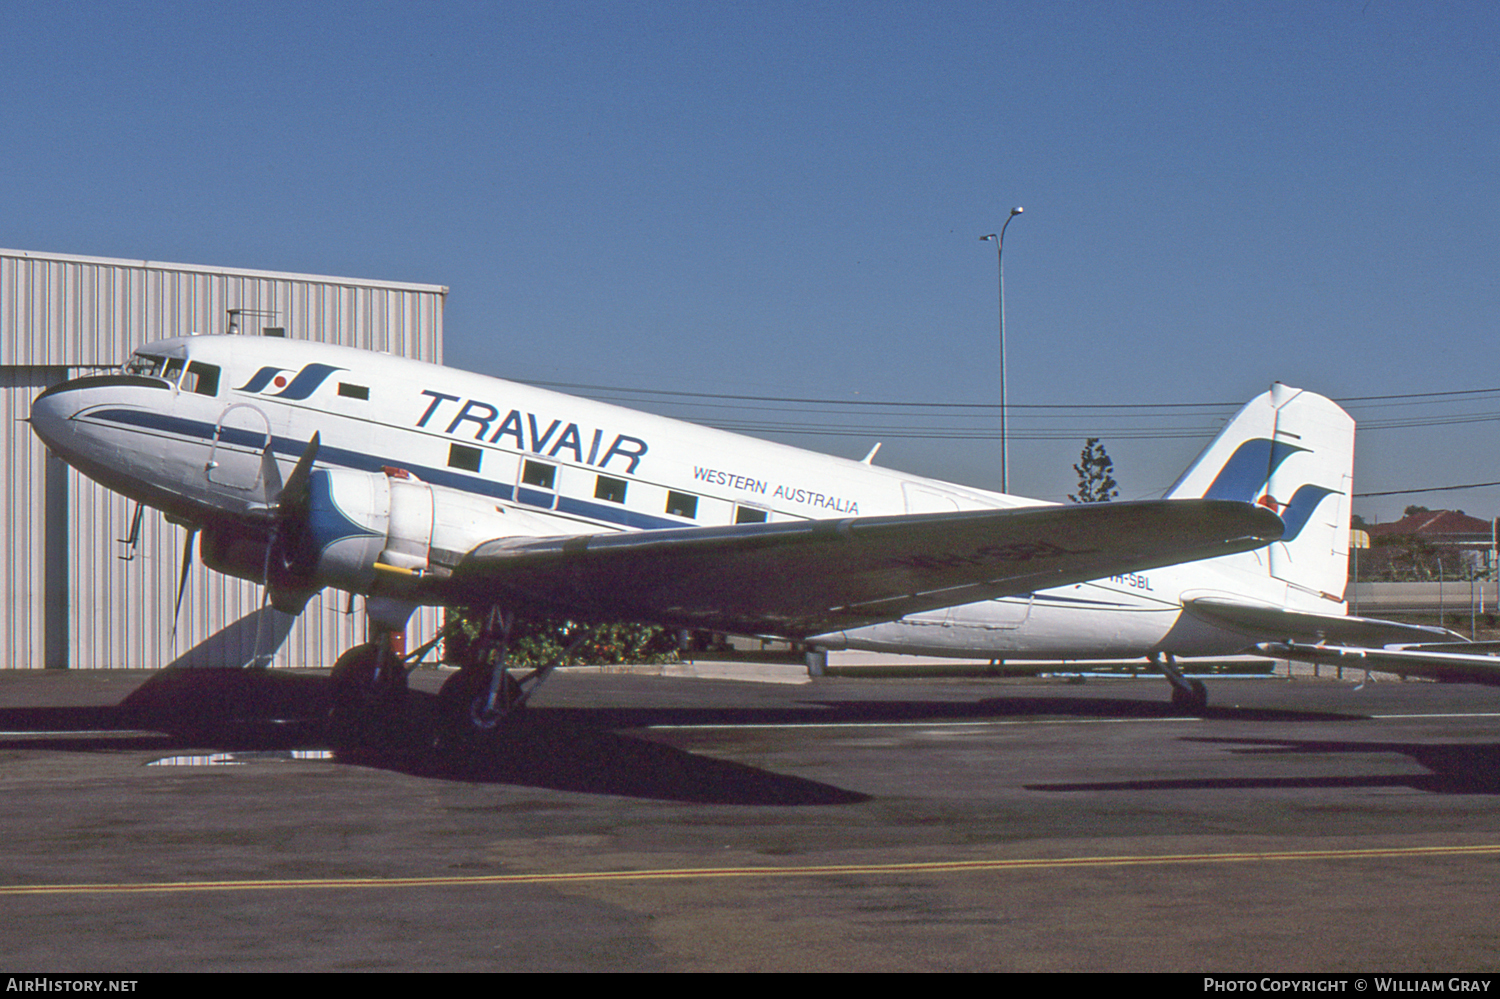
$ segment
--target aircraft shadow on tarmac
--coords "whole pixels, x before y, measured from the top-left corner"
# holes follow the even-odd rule
[[[659,725],[794,726],[799,724],[985,721],[1010,718],[1163,718],[1183,715],[1164,700],[1089,696],[1082,688],[1053,696],[1012,696],[972,700],[806,699],[788,706],[542,707],[530,708],[494,746],[462,752],[435,751],[436,696],[415,690],[410,694],[406,724],[388,746],[338,752],[336,760],[433,779],[529,786],[571,791],[697,802],[776,805],[857,803],[867,796],[828,785],[694,753],[636,731]],[[165,669],[150,678],[115,707],[0,709],[0,729],[48,734],[0,741],[0,747],[88,751],[206,747],[229,751],[326,747],[327,678],[272,670]],[[1276,722],[1359,720],[1362,715],[1211,707],[1200,713],[1204,718]],[[122,735],[103,741],[89,733],[112,731]]]
[[[1403,788],[1439,794],[1500,794],[1500,745],[1479,743],[1412,743],[1342,740],[1305,740],[1208,737],[1184,737],[1181,741],[1237,747],[1227,750],[1236,755],[1312,756],[1394,754],[1405,755],[1431,772],[1426,774],[1292,777],[1220,777],[1134,780],[1093,783],[1067,783],[1027,785],[1027,790],[1054,792],[1091,791],[1300,789],[1373,788]]]
[[[409,694],[407,715],[386,746],[337,751],[334,761],[434,779],[538,787],[556,790],[705,803],[768,805],[833,805],[863,802],[868,796],[817,782],[700,755],[613,730],[659,723],[660,711],[596,712],[586,709],[554,708],[531,709],[515,719],[504,737],[491,746],[444,752],[434,747],[437,697],[415,689]],[[166,669],[154,675],[115,707],[0,709],[0,728],[13,735],[0,739],[0,749],[48,749],[73,752],[99,752],[131,749],[168,751],[190,747],[245,752],[250,759],[271,750],[326,746],[327,678],[274,671]]]

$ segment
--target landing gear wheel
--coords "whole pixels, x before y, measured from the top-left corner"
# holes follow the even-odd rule
[[[1208,696],[1205,685],[1199,680],[1193,679],[1186,680],[1189,690],[1174,686],[1171,695],[1171,701],[1174,706],[1186,710],[1197,712],[1207,708]]]
[[[330,706],[328,724],[330,738],[336,748],[353,748],[386,745],[396,741],[403,734],[407,689],[407,675],[400,660],[387,653],[382,667],[380,647],[374,643],[366,643],[348,650],[338,659],[330,676]]]
[[[507,672],[501,671],[501,683],[494,708],[486,709],[492,672],[488,667],[470,667],[463,669],[444,683],[438,695],[439,727],[439,744],[442,748],[489,745],[499,740],[513,723],[516,714],[525,708],[518,701],[522,692],[521,684]]]

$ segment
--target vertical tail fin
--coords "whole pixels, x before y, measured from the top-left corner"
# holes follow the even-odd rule
[[[1168,492],[1168,498],[1202,497],[1260,503],[1278,513],[1286,524],[1284,539],[1261,551],[1218,560],[1266,581],[1254,587],[1254,595],[1290,608],[1330,612],[1332,603],[1342,602],[1347,576],[1354,437],[1354,420],[1336,404],[1322,396],[1276,383],[1270,391],[1247,403]]]

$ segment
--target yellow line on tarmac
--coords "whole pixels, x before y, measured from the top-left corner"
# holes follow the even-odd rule
[[[0,885],[0,896],[47,895],[130,894],[217,891],[497,886],[502,885],[700,879],[872,875],[923,873],[933,874],[1071,868],[1363,859],[1374,858],[1425,858],[1500,854],[1500,844],[1473,845],[1158,855],[1004,859],[963,861],[791,866],[655,869],[618,871],[398,878],[348,878],[27,885]]]

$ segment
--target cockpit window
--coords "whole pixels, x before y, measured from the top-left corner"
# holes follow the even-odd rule
[[[170,357],[137,352],[124,367],[125,374],[160,378],[179,386],[181,391],[212,396],[217,395],[221,371],[219,366],[196,361],[187,361],[181,357]]]
[[[219,366],[196,361],[187,363],[187,372],[181,384],[181,390],[206,395],[213,396],[217,394],[220,376],[220,370]]]
[[[125,374],[161,377],[168,360],[166,357],[141,353],[136,353],[125,366]]]

